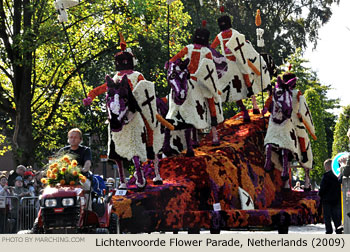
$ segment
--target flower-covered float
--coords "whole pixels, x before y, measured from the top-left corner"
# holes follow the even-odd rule
[[[268,172],[264,170],[264,138],[268,117],[263,118],[259,115],[255,115],[250,111],[251,123],[244,123],[242,112],[218,125],[220,146],[211,146],[211,134],[202,139],[198,148],[194,149],[194,157],[186,157],[184,152],[178,156],[165,158],[160,161],[159,166],[161,176],[165,178],[163,184],[159,186],[148,184],[144,192],[135,192],[132,178],[129,182],[128,193],[124,196],[113,196],[113,212],[117,214],[120,220],[120,228],[122,232],[132,232],[174,231],[185,230],[192,232],[197,232],[201,229],[209,229],[213,232],[235,229],[265,228],[278,229],[280,233],[288,230],[288,225],[300,225],[320,222],[321,218],[319,210],[320,201],[316,191],[303,192],[283,189],[283,183],[280,170],[274,169]],[[149,180],[154,177],[152,163],[148,162],[143,164],[145,171],[145,177]]]
[[[32,230],[33,233],[38,233],[67,232],[92,233],[117,233],[118,222],[117,215],[111,212],[112,207],[111,202],[111,196],[113,192],[105,193],[101,196],[92,197],[87,189],[89,188],[89,180],[81,174],[77,161],[70,155],[67,154],[56,157],[47,165],[46,172],[46,177],[41,180],[46,186],[40,198],[40,209]]]

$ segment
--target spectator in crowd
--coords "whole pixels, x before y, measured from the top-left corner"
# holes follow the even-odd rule
[[[44,171],[40,171],[36,172],[34,179],[34,183],[35,195],[40,195],[43,189],[43,185],[41,181],[41,180],[44,176]]]
[[[13,190],[14,197],[15,196],[16,196],[20,198],[24,197],[28,197],[33,196],[29,190],[23,186],[23,178],[21,176],[17,176],[15,180],[15,186]]]
[[[13,200],[12,205],[13,206],[10,212],[11,213],[11,217],[14,221],[14,223],[11,232],[12,233],[16,232],[17,222],[21,223],[21,221],[25,221],[20,218],[22,215],[22,208],[19,208],[20,204],[19,203],[22,197],[29,197],[34,196],[28,189],[23,186],[23,180],[22,176],[17,176],[15,180],[15,186],[12,191],[13,191],[13,196],[17,196],[17,201]]]
[[[320,186],[319,193],[323,207],[323,212],[326,229],[326,234],[333,234],[332,221],[333,221],[335,227],[336,233],[342,233],[341,222],[342,222],[341,205],[341,184],[336,175],[331,170],[332,159],[327,159],[324,163],[325,172],[323,175]]]
[[[24,174],[24,178],[23,183],[25,188],[26,188],[30,191],[32,195],[35,195],[34,180],[34,173],[31,171],[26,171]]]
[[[0,176],[0,193],[5,187],[8,188],[8,181],[6,175],[2,174]]]
[[[4,208],[0,208],[0,234],[7,233],[7,225],[9,213],[11,206],[11,199],[7,198],[4,203],[5,205],[5,207]],[[5,196],[10,196],[12,195],[7,184],[8,182],[7,178],[5,175],[1,175],[0,178],[0,196],[7,197]]]
[[[19,176],[23,177],[24,175],[25,170],[26,172],[26,167],[22,165],[18,165],[15,171],[13,170],[11,171],[9,176],[8,179],[8,185],[11,186],[15,186],[15,181],[18,176]]]

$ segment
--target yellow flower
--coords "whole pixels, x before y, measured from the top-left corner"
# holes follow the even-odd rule
[[[75,183],[74,181],[70,181],[70,185],[72,186],[76,184]]]
[[[76,171],[74,171],[72,172],[73,176],[77,176],[78,174],[78,172]]]
[[[54,168],[58,167],[58,163],[55,162],[52,166],[54,167],[52,168]]]
[[[73,160],[71,164],[72,164],[72,167],[76,167],[78,163],[77,162],[76,160]]]
[[[56,174],[52,174],[51,177],[51,179],[57,179],[57,175]]]
[[[61,179],[63,180],[60,180],[60,185],[63,185],[61,186],[65,185],[65,180]]]
[[[68,170],[66,169],[68,168],[64,167],[60,170],[64,173]]]
[[[44,178],[42,178],[41,181],[43,184],[47,184],[47,180]]]
[[[50,178],[52,173],[51,170],[48,170],[46,174],[46,176]]]
[[[58,168],[54,167],[56,168],[53,168],[52,173],[57,173],[58,172]]]

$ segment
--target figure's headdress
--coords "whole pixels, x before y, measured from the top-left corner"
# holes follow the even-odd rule
[[[195,30],[195,33],[193,38],[193,42],[194,44],[198,44],[202,45],[207,46],[209,45],[209,41],[210,31],[205,28],[206,24],[206,22],[204,19],[202,22],[202,28],[199,28]]]
[[[292,89],[294,89],[296,84],[296,81],[297,79],[295,74],[291,72],[292,65],[290,64],[288,68],[288,72],[284,73],[282,77],[284,82],[287,83],[291,80],[295,78],[295,81],[291,82],[292,83],[291,88]]]
[[[218,23],[218,25],[220,29],[220,31],[224,31],[228,29],[232,28],[231,18],[227,15],[224,15],[224,10],[225,12],[224,6],[221,6],[220,9],[221,14],[222,12],[222,16],[219,17],[217,21]]]
[[[120,43],[121,51],[119,52],[114,55],[115,61],[115,66],[117,71],[128,70],[133,70],[135,65],[136,65],[136,60],[130,48],[127,48],[127,45],[123,36],[122,33],[119,33],[120,37]]]

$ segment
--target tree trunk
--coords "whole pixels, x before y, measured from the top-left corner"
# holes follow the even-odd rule
[[[16,114],[13,141],[13,152],[15,160],[17,164],[30,165],[34,164],[35,157],[34,155],[35,145],[33,137],[32,116],[31,110],[32,92],[31,88],[32,84],[32,68],[33,52],[34,48],[30,46],[15,50],[14,73],[14,95],[16,106]],[[33,42],[33,38],[29,32],[32,29],[31,24],[32,11],[29,0],[14,0],[18,8],[14,10],[18,16],[14,20],[14,30],[16,30],[16,34],[22,37],[20,38],[31,46]],[[24,33],[20,35],[20,27],[21,13],[23,16],[23,29]],[[20,10],[24,11],[22,14]]]

